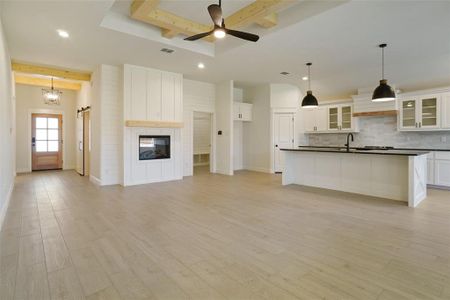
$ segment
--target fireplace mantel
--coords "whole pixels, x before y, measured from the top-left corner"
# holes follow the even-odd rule
[[[158,128],[183,128],[184,126],[183,122],[160,121],[158,121],[138,120],[126,120],[125,122],[125,126],[128,127],[139,127]]]

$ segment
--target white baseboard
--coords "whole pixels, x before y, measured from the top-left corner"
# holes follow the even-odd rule
[[[31,169],[27,167],[28,168],[18,168],[16,169],[16,173],[30,173],[31,171]]]
[[[68,166],[63,166],[63,170],[69,170],[76,169],[76,166],[72,165]]]
[[[224,175],[233,176],[233,171],[224,171],[217,169],[216,169],[214,173],[220,174]]]
[[[102,186],[102,184],[101,180],[96,177],[92,175],[89,175],[89,180],[93,183],[98,186]]]
[[[245,165],[243,169],[246,170],[258,172],[268,173],[272,173],[270,169],[271,168],[256,167],[246,166]]]
[[[5,202],[1,208],[0,211],[0,230],[1,230],[3,225],[6,214],[10,201],[14,187],[14,177],[11,185],[6,196]]]

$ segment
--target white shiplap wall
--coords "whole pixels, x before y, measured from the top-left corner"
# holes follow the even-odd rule
[[[124,186],[182,179],[183,162],[182,137],[182,129],[162,128],[140,128],[124,127],[124,123],[120,123],[124,131],[123,148],[123,182]],[[182,121],[183,103],[182,91],[183,91],[182,75],[138,66],[125,65],[123,76],[123,100],[124,120],[172,121]],[[138,157],[138,135],[171,135],[171,159],[141,161]]]
[[[205,112],[213,114],[215,111],[215,85],[210,83],[203,82],[184,79],[183,84],[184,119],[183,138],[183,176],[193,176],[193,170],[193,125],[194,111],[199,112]],[[214,129],[214,119],[212,119],[211,125]],[[211,161],[215,160],[213,152]],[[214,146],[210,151],[214,152]],[[215,144],[214,139],[211,145]]]
[[[122,104],[122,68],[116,66],[102,65],[101,68],[101,143],[101,177],[102,185],[109,185],[122,183],[122,131],[123,127]]]

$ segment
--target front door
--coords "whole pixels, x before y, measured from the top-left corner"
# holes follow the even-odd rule
[[[62,115],[54,114],[32,114],[32,170],[43,170],[62,169]]]
[[[294,147],[294,113],[276,113],[274,116],[274,172],[282,172],[284,168],[284,159],[283,152],[279,150],[282,148],[290,148]]]

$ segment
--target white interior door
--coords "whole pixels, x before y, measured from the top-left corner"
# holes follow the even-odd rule
[[[284,156],[282,151],[279,150],[282,148],[290,148],[294,147],[294,113],[276,113],[274,116],[274,172],[282,172],[284,169]]]

